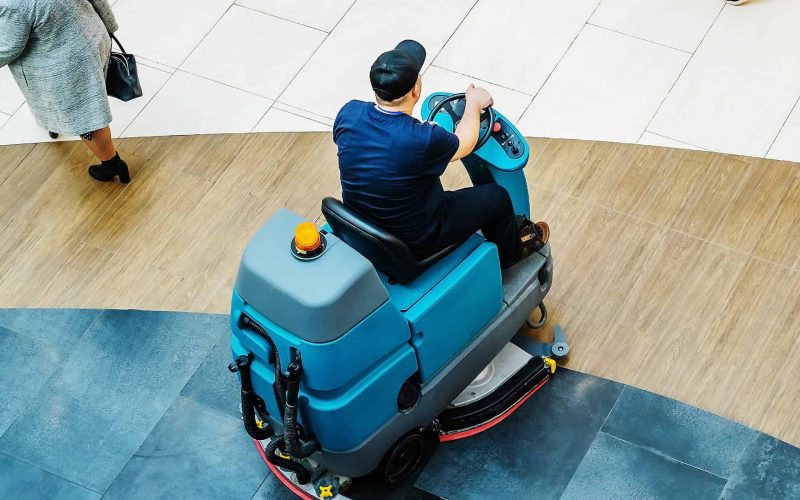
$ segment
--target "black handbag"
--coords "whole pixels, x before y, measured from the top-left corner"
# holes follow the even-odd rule
[[[110,57],[106,81],[106,89],[108,95],[124,101],[129,101],[143,95],[139,79],[135,56],[126,52],[116,37],[110,33],[110,37],[119,46],[121,53],[112,51]]]

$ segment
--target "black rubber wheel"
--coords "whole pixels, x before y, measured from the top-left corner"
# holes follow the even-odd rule
[[[49,131],[48,134],[51,139],[58,139],[59,135],[59,134],[55,132]]]
[[[384,481],[390,485],[395,485],[400,483],[407,478],[416,469],[423,457],[425,448],[424,438],[418,431],[405,436],[392,446],[385,456],[381,464],[381,475]]]
[[[533,329],[538,329],[542,327],[546,324],[548,317],[548,312],[544,302],[543,302],[538,305],[538,309],[540,310],[541,315],[539,321],[533,322],[529,319],[525,322],[529,327]]]

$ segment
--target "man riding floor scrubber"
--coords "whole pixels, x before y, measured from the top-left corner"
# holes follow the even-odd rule
[[[538,247],[527,257],[503,269],[497,244],[471,229],[464,237],[424,256],[370,217],[333,198],[324,198],[321,209],[328,224],[319,232],[314,224],[285,209],[278,210],[254,236],[244,252],[233,294],[231,313],[233,363],[228,367],[240,376],[243,424],[277,478],[304,498],[332,498],[342,494],[353,478],[375,472],[387,482],[400,483],[422,460],[425,439],[433,434],[442,442],[468,437],[501,422],[543,385],[555,371],[555,358],[566,356],[569,349],[558,326],[554,344],[536,343],[519,330],[526,323],[537,329],[548,319],[543,300],[552,285],[553,267],[549,243]],[[462,160],[475,186],[497,185],[507,190],[518,220],[530,220],[528,190],[523,170],[530,156],[527,142],[509,120],[489,106],[480,116],[479,133],[473,150]],[[422,104],[422,115],[448,131],[455,131],[465,115],[466,94],[434,93]],[[528,320],[538,307],[542,315],[535,325]]]

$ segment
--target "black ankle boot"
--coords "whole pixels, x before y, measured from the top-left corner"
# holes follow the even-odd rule
[[[126,184],[130,182],[130,176],[127,164],[116,154],[114,158],[106,161],[102,161],[100,165],[93,165],[89,167],[88,172],[94,179],[104,182],[108,182],[114,180],[114,178],[118,176],[121,183]]]

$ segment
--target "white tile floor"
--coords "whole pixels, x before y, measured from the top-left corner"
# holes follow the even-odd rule
[[[637,142],[648,123],[689,59],[691,54],[593,26],[587,25],[583,29],[541,90],[519,123],[521,130],[536,136],[563,137],[633,143]]]
[[[351,98],[370,99],[368,68],[376,56],[406,37],[420,40],[429,52],[423,81],[425,92],[441,90],[461,91],[470,81],[486,86],[494,94],[496,105],[528,135],[608,140],[710,150],[800,161],[800,0],[754,0],[741,7],[724,6],[724,0],[449,0],[445,1],[335,0],[116,0],[114,7],[121,26],[119,37],[138,58],[145,97],[128,103],[112,101],[114,135],[130,136],[263,131],[329,130],[338,108]],[[46,141],[48,136],[37,127],[7,69],[0,69],[0,144]]]
[[[0,112],[9,115],[15,113],[24,102],[24,97],[20,91],[12,75],[7,69],[3,69],[0,73]]]

